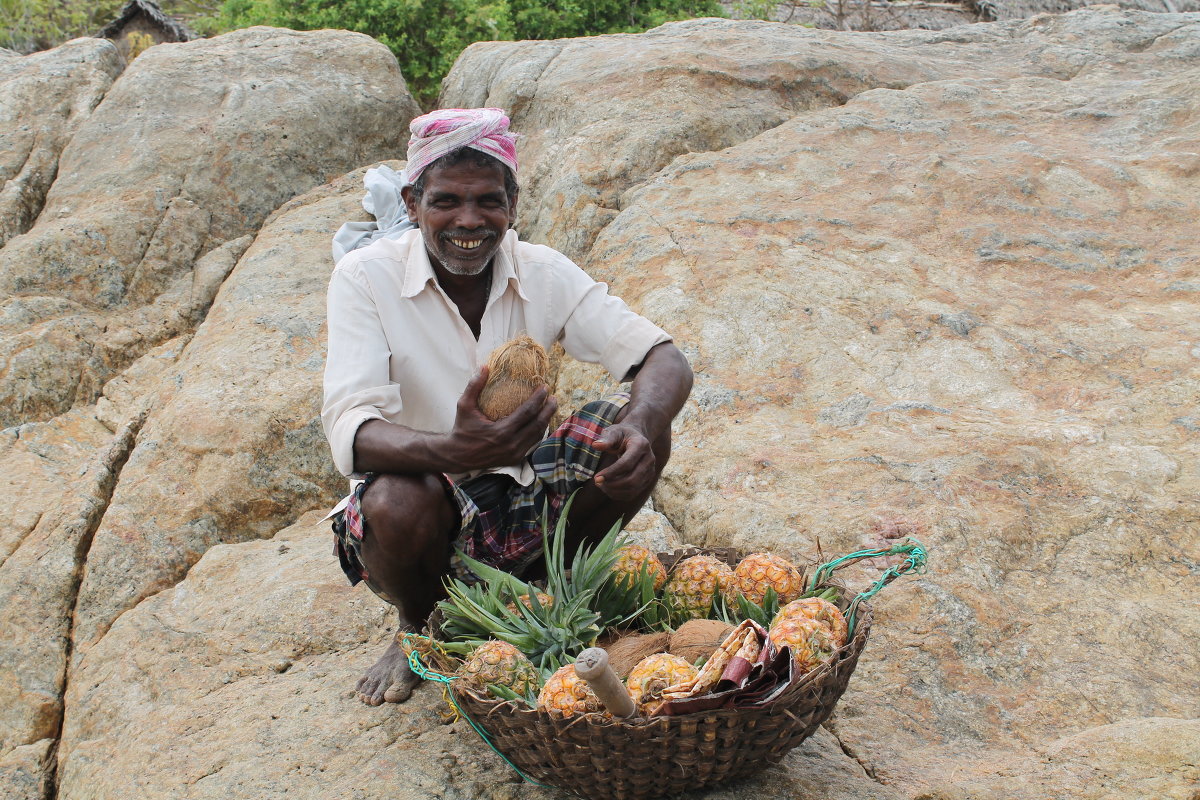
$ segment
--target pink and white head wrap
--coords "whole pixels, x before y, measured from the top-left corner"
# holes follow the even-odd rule
[[[413,119],[410,124],[411,137],[408,148],[408,159],[405,172],[408,183],[415,182],[422,172],[437,159],[463,147],[469,147],[494,157],[516,173],[518,168],[515,145],[517,136],[508,132],[510,120],[501,108],[476,108],[472,109],[440,109]]]

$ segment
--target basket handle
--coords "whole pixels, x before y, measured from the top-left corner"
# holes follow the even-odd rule
[[[636,710],[634,702],[625,687],[610,666],[607,652],[598,646],[584,650],[575,660],[575,670],[577,675],[585,680],[604,706],[617,718],[626,718],[632,716]]]

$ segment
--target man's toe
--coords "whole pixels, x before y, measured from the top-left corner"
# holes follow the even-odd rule
[[[392,703],[401,703],[407,700],[411,696],[413,689],[412,683],[406,682],[397,682],[390,685],[383,695],[383,700]]]

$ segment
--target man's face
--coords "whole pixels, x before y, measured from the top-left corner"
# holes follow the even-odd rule
[[[432,167],[425,173],[424,192],[420,202],[411,203],[411,190],[405,187],[404,198],[411,217],[419,226],[431,261],[455,275],[466,276],[478,275],[487,267],[498,248],[508,228],[515,220],[515,197],[510,201],[505,191],[503,167],[497,166],[483,167],[466,162],[448,167]]]

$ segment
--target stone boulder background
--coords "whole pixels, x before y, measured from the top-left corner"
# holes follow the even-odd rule
[[[1200,339],[1199,248],[1190,221],[1198,218],[1200,18],[1106,10],[943,31],[848,35],[761,24],[694,21],[663,26],[640,42],[613,42],[629,90],[605,92],[593,114],[581,83],[595,79],[605,40],[564,41],[542,71],[530,67],[549,45],[477,44],[458,62],[442,102],[517,106],[514,128],[529,132],[525,152],[557,154],[536,164],[531,180],[544,191],[523,223],[550,244],[582,252],[584,268],[678,337],[697,372],[696,390],[677,424],[674,456],[654,503],[690,543],[772,549],[799,557],[851,551],[883,530],[915,530],[931,548],[933,569],[923,580],[902,582],[880,596],[874,658],[865,656],[832,730],[874,777],[917,796],[934,782],[1005,796],[1030,796],[1029,784],[1006,790],[994,777],[998,761],[1016,773],[1064,783],[1060,797],[1093,791],[1044,760],[1058,739],[1157,718],[1196,719],[1196,564],[1200,562],[1195,394]],[[1186,760],[1164,775],[1160,760],[1124,762],[1167,796],[1185,795],[1197,776]],[[596,370],[566,363],[558,376],[559,395],[577,400],[611,385]],[[725,111],[721,93],[745,84],[746,107],[788,119],[759,133]],[[701,119],[693,139],[662,132]],[[861,586],[872,576],[865,568],[850,576]]]
[[[211,39],[153,48],[133,62],[65,146],[38,222],[0,250],[0,289],[6,298],[2,316],[15,321],[0,331],[0,355],[9,363],[0,403],[0,424],[46,419],[76,405],[94,402],[105,382],[150,348],[192,329],[198,322],[188,298],[205,307],[212,300],[197,293],[192,268],[199,258],[220,245],[253,232],[281,203],[354,167],[396,154],[406,142],[405,121],[418,113],[389,50],[367,37],[346,32],[301,33],[256,27]]]
[[[1200,509],[1196,501],[1198,246],[1193,242],[1200,135],[1200,16],[1093,10],[928,33],[852,34],[713,20],[671,24],[644,35],[472,46],[446,80],[441,105],[504,105],[522,134],[522,234],[564,250],[678,338],[697,371],[697,390],[676,425],[676,452],[652,505],[631,528],[655,546],[684,541],[829,555],[910,530],[931,547],[931,573],[890,586],[877,601],[874,635],[833,721],[763,776],[697,797],[881,798],[1196,797],[1200,710],[1194,688]],[[130,116],[130,135],[164,126],[184,135],[196,180],[162,158],[147,177],[112,166],[125,224],[98,212],[110,187],[62,177],[30,231],[0,249],[6,345],[26,359],[3,383],[24,408],[0,441],[0,480],[10,498],[0,533],[0,794],[17,798],[413,797],[550,799],[560,794],[527,786],[459,724],[441,725],[439,692],[425,686],[404,706],[364,709],[349,689],[392,632],[384,605],[341,579],[321,510],[341,493],[317,424],[329,237],[342,220],[360,217],[361,169],[321,186],[330,177],[400,153],[411,105],[395,67],[364,36],[255,30],[206,42],[151,48],[164,74],[192,64],[205,97],[254,96],[254,67],[234,73],[180,49],[198,45],[295,63],[276,91],[300,85],[311,51],[329,46],[358,111],[332,110],[328,91],[289,98],[292,122],[339,131],[343,114],[364,114],[363,143],[310,141],[311,168],[290,188],[235,183],[239,165],[288,152],[277,128],[245,119],[218,124],[225,145],[153,111],[152,92],[120,94],[129,69],[63,151],[96,154],[118,133],[89,124]],[[594,369],[559,364],[558,395],[570,405],[608,383]],[[69,263],[54,226],[104,242]],[[199,186],[188,204],[146,200],[157,186]],[[860,565],[847,578],[864,586],[879,568]],[[228,203],[251,203],[240,223]]]
[[[57,173],[60,154],[67,143],[91,113],[123,68],[121,59],[111,42],[99,39],[77,39],[52,50],[23,57],[0,49],[0,215],[0,248],[12,237],[29,229],[40,213],[47,193]]]
[[[89,95],[94,114],[63,129],[59,173],[33,226],[0,249],[4,414],[11,423],[0,443],[0,480],[9,492],[0,542],[0,795],[40,797],[53,792],[68,666],[118,615],[152,592],[175,583],[212,543],[270,536],[306,511],[325,506],[343,483],[330,466],[317,422],[330,230],[361,211],[354,199],[336,203],[337,184],[316,191],[298,216],[286,200],[361,166],[402,152],[408,120],[419,112],[388,49],[361,34],[252,29],[209,40],[150,48],[113,85]],[[111,44],[74,42],[49,53],[5,61],[5,96],[27,96],[31,73],[45,83],[48,115],[94,70],[79,53],[111,51]],[[24,116],[0,124],[0,135],[15,142],[31,124]],[[361,197],[361,171],[346,178]]]

